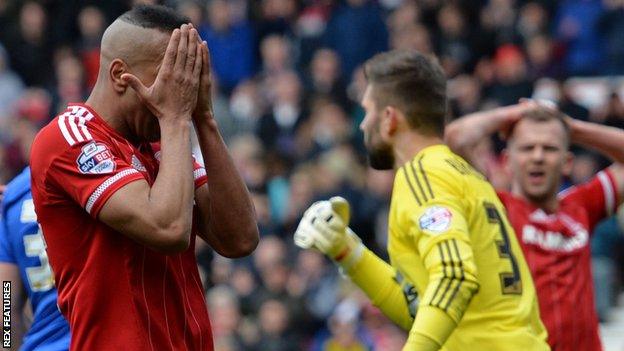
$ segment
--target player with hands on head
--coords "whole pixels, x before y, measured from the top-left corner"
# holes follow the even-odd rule
[[[388,250],[391,264],[385,262],[366,248],[348,227],[349,207],[345,200],[337,197],[315,203],[304,214],[294,236],[295,243],[301,248],[315,248],[330,257],[342,270],[391,320],[410,332],[403,351],[454,350],[476,349],[509,351],[548,350],[545,330],[540,320],[534,286],[525,260],[495,192],[482,176],[443,143],[446,108],[446,80],[440,65],[431,58],[414,51],[394,51],[377,55],[365,63],[365,72],[368,82],[362,101],[366,114],[361,124],[370,164],[375,169],[396,169],[389,216]]]
[[[585,350],[602,350],[595,307],[591,270],[590,238],[596,223],[614,214],[624,198],[624,130],[571,118],[559,111],[553,103],[524,99],[519,104],[471,114],[454,121],[447,126],[445,137],[451,148],[475,165],[478,159],[473,147],[496,132],[506,131],[507,146],[503,153],[503,162],[511,177],[511,189],[498,189],[497,193],[505,207],[527,261],[537,288],[541,317],[548,331],[548,341],[553,350],[562,351]],[[563,177],[571,174],[574,156],[569,150],[572,143],[595,150],[613,160],[613,164],[600,172],[583,184],[579,184],[560,192]]]
[[[194,250],[197,237],[203,239],[219,254],[232,258],[247,256],[254,250],[258,241],[258,232],[252,203],[245,185],[235,168],[212,115],[210,96],[210,70],[207,47],[189,20],[162,6],[139,5],[121,16],[107,28],[102,38],[99,77],[85,104],[72,104],[37,134],[31,152],[33,199],[58,287],[58,303],[72,330],[72,350],[160,349],[213,350],[212,335]],[[191,153],[191,133],[194,126],[196,130],[205,166],[198,164]]]

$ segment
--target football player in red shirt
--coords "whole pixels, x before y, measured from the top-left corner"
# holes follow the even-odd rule
[[[210,67],[207,47],[187,20],[163,6],[140,6],[124,14],[108,27],[102,38],[100,71],[96,85],[85,104],[71,104],[36,136],[31,153],[32,179],[34,203],[47,245],[49,260],[55,274],[60,309],[69,322],[72,334],[71,350],[213,350],[209,319],[194,252],[196,235],[209,243],[219,254],[229,257],[242,257],[252,252],[258,241],[258,231],[249,194],[230,157],[212,115],[210,92]],[[206,168],[195,163],[191,154],[191,129],[195,126]]]
[[[502,158],[511,175],[511,192],[500,190],[498,194],[506,208],[508,217],[518,237],[535,282],[542,319],[549,334],[549,343],[554,351],[594,351],[602,349],[598,331],[598,321],[595,309],[591,270],[590,237],[596,224],[613,213],[624,197],[624,131],[614,128],[572,119],[546,104],[528,100],[517,105],[476,113],[454,121],[447,126],[445,137],[453,149],[474,162],[479,156],[474,151],[477,144],[494,133],[501,132],[508,136],[508,144]],[[584,184],[576,185],[559,194],[562,178],[571,174],[573,157],[569,150],[570,142],[596,150],[613,159],[614,163]]]

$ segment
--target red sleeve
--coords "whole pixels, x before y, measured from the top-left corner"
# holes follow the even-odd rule
[[[96,218],[103,205],[113,193],[128,183],[138,180],[144,179],[143,175],[124,161],[121,155],[117,155],[105,143],[94,141],[73,144],[54,159],[48,169],[46,176],[48,180],[60,188],[85,209],[92,217]]]
[[[561,201],[572,201],[584,207],[588,214],[590,228],[592,228],[600,221],[605,218],[614,214],[618,202],[615,184],[612,173],[607,170],[603,170],[586,183],[572,187],[563,192],[559,196]]]
[[[194,178],[195,188],[196,189],[200,187],[208,182],[207,174],[204,167],[199,163],[194,154],[193,157],[194,169],[193,174]],[[151,143],[152,150],[154,151],[154,155],[156,159],[160,162],[161,154],[160,145],[157,141],[156,143]]]

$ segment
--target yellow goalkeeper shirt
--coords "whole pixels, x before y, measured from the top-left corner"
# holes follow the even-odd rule
[[[392,265],[405,280],[414,286],[420,298],[418,312],[410,332],[436,341],[446,340],[441,350],[500,350],[511,351],[548,350],[545,329],[540,319],[535,289],[530,273],[513,230],[507,219],[505,211],[494,190],[484,177],[444,145],[434,145],[418,153],[413,160],[402,166],[396,173],[389,216],[389,230],[388,249]],[[445,319],[448,325],[449,317],[457,326],[450,335],[440,335],[436,323]]]

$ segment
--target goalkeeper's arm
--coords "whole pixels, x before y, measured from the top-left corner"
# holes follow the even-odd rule
[[[411,330],[418,303],[417,295],[414,287],[410,284],[388,264],[365,247],[357,236],[346,225],[349,220],[349,207],[347,201],[341,198],[336,197],[328,201],[322,201],[315,204],[306,212],[295,234],[295,242],[299,247],[306,248],[314,247],[328,256],[341,267],[342,271],[349,276],[354,283],[360,287],[378,308],[395,323],[405,330]]]

